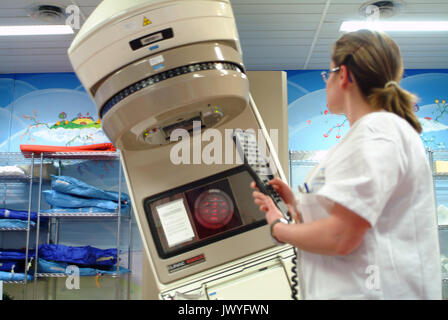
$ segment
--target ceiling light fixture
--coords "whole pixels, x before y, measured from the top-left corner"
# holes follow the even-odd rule
[[[0,26],[0,36],[11,36],[32,35],[54,35],[73,34],[74,32],[72,28],[68,25],[28,25],[24,26]]]
[[[373,21],[365,20],[363,21],[345,21],[341,24],[340,31],[347,32],[356,31],[362,29],[367,29],[379,31],[390,31],[417,32],[421,31],[425,32],[432,31],[438,32],[439,31],[448,31],[448,21],[381,21],[383,20]]]

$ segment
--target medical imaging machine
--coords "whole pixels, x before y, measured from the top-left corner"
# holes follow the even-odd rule
[[[249,90],[249,83],[230,0],[104,0],[85,22],[67,52],[75,72],[88,93],[96,103],[104,132],[120,151],[128,188],[144,248],[144,299],[290,299],[295,269],[291,261],[295,250],[288,245],[276,245],[272,239],[263,214],[253,202],[250,182],[258,178],[259,187],[266,187],[266,180],[274,174],[286,180],[272,142]],[[271,190],[266,189],[286,215],[284,204]],[[251,153],[261,148],[260,143],[265,145],[266,152],[261,152],[251,159]]]

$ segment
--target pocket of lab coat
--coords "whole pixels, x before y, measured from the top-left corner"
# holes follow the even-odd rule
[[[319,219],[327,218],[328,217],[333,206],[334,202],[318,194],[312,193],[299,193],[297,200],[297,208],[302,216],[303,222],[308,222],[313,221]]]

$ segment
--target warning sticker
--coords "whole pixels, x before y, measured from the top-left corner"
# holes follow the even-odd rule
[[[151,21],[146,17],[144,17],[143,22],[143,26],[146,26],[151,24]]]

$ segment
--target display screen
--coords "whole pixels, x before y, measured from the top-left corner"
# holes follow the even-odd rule
[[[146,199],[144,203],[146,214],[154,241],[161,258],[168,258],[194,249],[238,234],[266,224],[263,212],[253,203],[251,184],[252,178],[243,165],[236,168],[214,175]]]
[[[171,124],[166,126],[162,128],[168,140],[171,135],[172,132],[177,129],[181,129],[185,130],[189,132],[192,132],[195,127],[194,127],[196,124],[196,128],[200,130],[200,129],[204,127],[201,122],[201,117],[202,116],[198,115],[189,119]]]

